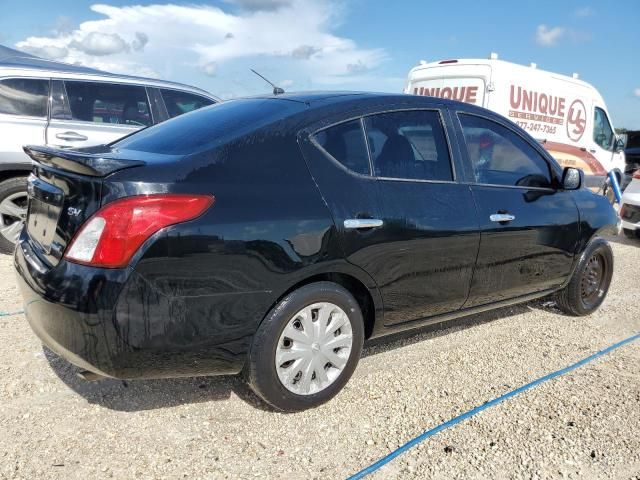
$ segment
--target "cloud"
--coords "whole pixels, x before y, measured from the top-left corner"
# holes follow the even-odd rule
[[[75,40],[70,43],[69,46],[75,49],[91,55],[98,56],[110,55],[127,51],[129,49],[129,45],[116,33],[103,33],[93,31],[80,40]]]
[[[253,66],[266,74],[292,79],[299,86],[306,88],[343,83],[352,79],[381,79],[372,72],[388,58],[385,50],[378,48],[363,48],[351,39],[335,34],[334,30],[342,21],[345,11],[341,0],[232,0],[240,9],[236,12],[209,5],[193,5],[162,4],[119,6],[96,4],[89,8],[101,18],[83,22],[75,28],[61,28],[49,36],[33,36],[16,43],[17,48],[32,51],[45,52],[59,60],[114,72],[148,76],[161,76],[168,79],[187,81],[199,75],[229,80],[224,89],[232,88],[240,94],[251,93],[259,87],[247,69]]]
[[[137,32],[135,33],[136,39],[131,42],[131,46],[135,51],[139,51],[143,50],[149,39],[148,35],[143,32]]]
[[[290,6],[293,2],[290,0],[224,0],[228,3],[235,4],[245,10],[253,11],[257,11],[261,10],[266,11],[271,11],[276,10],[283,7]]]
[[[202,70],[207,76],[214,77],[217,75],[218,71],[218,67],[216,63],[214,62],[209,62],[201,67]]]
[[[559,40],[565,35],[566,31],[565,27],[554,27],[550,28],[543,24],[542,24],[537,27],[536,36],[536,43],[542,46],[548,47],[556,45]]]
[[[23,48],[23,50],[34,55],[47,59],[54,60],[61,60],[65,58],[68,54],[68,49],[64,47],[60,47],[52,45],[45,45],[38,47],[31,47]]]
[[[639,97],[640,99],[640,88],[635,88],[633,92],[634,96]]]
[[[575,10],[574,15],[575,16],[579,18],[582,18],[591,17],[595,15],[595,11],[592,7],[588,6],[584,6]]]

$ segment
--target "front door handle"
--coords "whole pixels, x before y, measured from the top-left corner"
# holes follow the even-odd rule
[[[354,229],[375,228],[383,226],[383,221],[379,219],[345,219],[344,222],[344,229]]]
[[[507,213],[496,213],[491,215],[490,214],[490,219],[492,222],[496,222],[500,223],[505,222],[509,222],[515,220],[515,216]]]
[[[77,133],[72,131],[66,131],[68,132],[60,133],[56,134],[56,138],[61,140],[70,141],[85,141],[89,138],[88,137]]]

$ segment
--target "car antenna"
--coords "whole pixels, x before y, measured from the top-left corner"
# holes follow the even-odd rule
[[[277,86],[262,75],[253,69],[250,69],[252,72],[261,78],[268,83],[273,87],[273,95],[285,94],[285,90]]]

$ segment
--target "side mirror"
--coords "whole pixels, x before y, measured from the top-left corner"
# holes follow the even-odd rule
[[[562,183],[563,189],[568,190],[577,190],[582,186],[584,174],[582,170],[575,168],[571,167],[567,167],[563,169]]]
[[[625,143],[623,139],[619,137],[617,137],[615,143],[615,152],[620,152],[624,150],[625,148]]]

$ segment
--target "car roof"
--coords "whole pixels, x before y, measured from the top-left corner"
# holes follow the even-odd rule
[[[45,59],[23,52],[0,45],[0,69],[5,68],[24,71],[37,71],[41,73],[49,72],[61,74],[88,75],[100,77],[112,80],[122,80],[146,84],[150,86],[162,86],[201,93],[213,99],[219,100],[217,97],[200,88],[180,83],[157,79],[136,76],[116,74],[88,67],[50,60]]]
[[[456,110],[460,110],[479,111],[484,112],[488,115],[494,114],[490,111],[467,103],[436,97],[423,96],[401,93],[366,92],[358,91],[318,91],[316,92],[295,92],[276,95],[264,95],[248,98],[257,98],[274,99],[297,102],[306,104],[311,109],[332,106],[337,106],[341,104],[369,104],[378,102],[391,104],[408,104],[416,107],[434,105],[448,106]]]

